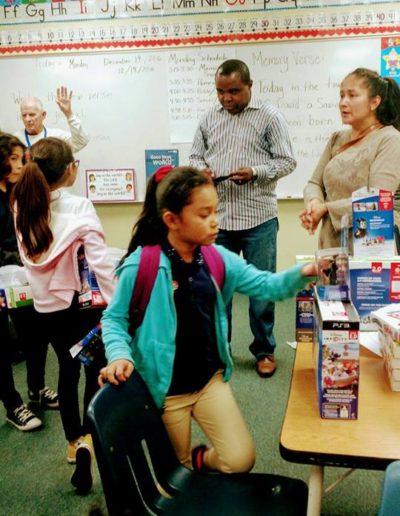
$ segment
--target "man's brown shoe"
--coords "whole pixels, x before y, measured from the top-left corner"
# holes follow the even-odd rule
[[[277,364],[274,356],[272,355],[268,355],[256,361],[256,370],[260,377],[261,377],[265,378],[270,377],[275,373],[277,366]]]

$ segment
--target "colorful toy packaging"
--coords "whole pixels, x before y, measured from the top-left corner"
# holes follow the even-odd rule
[[[357,419],[358,413],[359,357],[359,320],[358,315],[352,303],[339,301],[323,300],[319,297],[318,288],[314,288],[314,333],[313,352],[315,367],[318,398],[320,417],[328,419]]]
[[[7,265],[0,268],[0,310],[9,309],[13,309],[26,306],[33,304],[32,293],[27,281],[24,268],[16,265]]]
[[[391,304],[371,313],[372,317],[379,329],[379,340],[385,368],[390,386],[393,391],[400,391],[400,305],[396,304]]]
[[[102,340],[102,335],[101,324],[99,323],[80,341],[76,344],[70,348],[70,353],[73,358],[78,358],[84,365],[88,366],[93,363],[94,360],[98,359],[100,354],[104,357],[104,344]]]
[[[295,324],[296,342],[307,342],[311,343],[313,340],[313,328],[314,324],[313,309],[313,288],[308,289],[303,289],[296,294],[296,307]],[[312,255],[296,255],[296,264],[313,262],[316,258]]]
[[[392,257],[395,253],[394,225],[393,210],[393,196],[392,192],[375,188],[370,188],[364,187],[352,193],[352,200],[353,230],[353,257],[360,258],[373,256],[378,257]]]
[[[387,305],[400,302],[400,256],[389,258],[350,259],[350,271],[351,299],[360,317],[360,329],[364,331],[377,331],[378,328],[376,322],[372,319],[371,313]]]
[[[349,276],[349,261],[347,249],[341,248],[331,248],[316,251],[315,257],[318,270],[318,276],[317,287],[318,295],[321,300],[332,301],[343,301],[348,302],[350,299]]]
[[[296,342],[307,342],[311,343],[313,340],[313,328],[314,324],[313,309],[313,289],[305,289],[298,292],[296,296]]]
[[[81,289],[78,296],[78,301],[81,308],[85,308],[106,306],[106,303],[101,294],[95,274],[89,267],[85,255],[83,246],[78,249],[78,267],[81,283]],[[121,259],[126,252],[126,250],[119,248],[107,248],[108,255],[114,264],[117,269]]]
[[[78,267],[81,283],[81,289],[78,295],[79,307],[84,308],[106,306],[106,303],[101,294],[95,274],[89,267],[85,256],[83,246],[78,251]]]

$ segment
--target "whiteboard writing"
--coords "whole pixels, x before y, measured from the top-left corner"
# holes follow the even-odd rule
[[[252,93],[255,97],[272,102],[285,115],[298,165],[295,172],[278,182],[278,196],[283,197],[301,197],[304,185],[312,173],[327,140],[332,132],[342,128],[338,108],[340,82],[352,69],[362,66],[380,70],[380,38],[353,38],[348,40],[328,40],[230,45],[185,49],[113,52],[75,55],[69,54],[1,58],[0,62],[2,81],[2,108],[0,112],[0,129],[12,133],[22,128],[19,116],[19,105],[23,97],[31,95],[41,98],[48,113],[46,123],[50,127],[68,128],[65,118],[56,105],[55,96],[57,87],[64,84],[73,91],[73,111],[78,115],[90,137],[90,142],[79,154],[81,171],[92,169],[134,169],[136,175],[135,200],[143,200],[146,177],[145,149],[178,149],[180,164],[187,164],[192,139],[200,117],[217,101],[214,83],[215,69],[227,58],[240,58],[248,64],[253,81]],[[84,195],[86,191],[84,178],[79,177],[76,190]],[[16,84],[15,80],[22,72],[27,79]]]

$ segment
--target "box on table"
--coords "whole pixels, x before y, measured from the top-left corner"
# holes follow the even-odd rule
[[[385,368],[390,385],[392,390],[396,391],[400,391],[400,305],[396,304],[391,304],[373,312],[371,315],[378,327],[379,333],[379,341]]]
[[[358,413],[359,358],[359,317],[352,303],[339,301],[325,301],[320,299],[315,288],[314,293],[314,333],[313,352],[316,376],[318,400],[320,416],[327,419],[357,419]]]
[[[371,316],[372,312],[390,304],[400,302],[400,256],[395,256],[387,258],[350,259],[350,289],[352,302],[357,310],[360,318],[360,329],[364,331],[378,331],[378,326]]]
[[[349,258],[347,248],[339,247],[334,248],[329,248],[316,251],[315,258],[317,266],[318,278],[316,286],[318,294],[320,300],[331,301],[341,301],[346,302],[350,301],[349,272]]]
[[[295,337],[297,342],[307,342],[311,343],[313,340],[313,328],[314,324],[313,309],[313,288],[300,290],[296,295],[295,322]],[[315,259],[314,255],[296,255],[296,264],[313,262]]]
[[[356,258],[374,256],[381,257],[390,257],[395,255],[394,222],[393,211],[393,195],[391,191],[374,188],[363,187],[353,192],[352,199],[353,231],[352,229],[353,250],[353,254]]]
[[[299,291],[296,295],[296,342],[307,342],[311,343],[313,340],[313,328],[314,324],[313,309],[313,289],[306,289]]]

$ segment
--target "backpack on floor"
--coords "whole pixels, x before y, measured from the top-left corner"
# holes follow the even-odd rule
[[[161,252],[161,245],[154,245],[152,246],[144,246],[142,250],[136,279],[130,303],[130,308],[129,310],[131,323],[129,329],[130,336],[133,336],[136,330],[142,323],[158,271]],[[211,274],[215,280],[220,290],[222,290],[225,278],[225,267],[224,262],[219,252],[212,246],[201,246],[200,248],[205,262]]]

